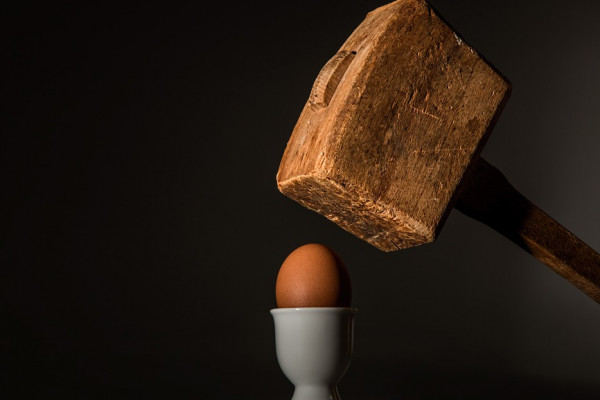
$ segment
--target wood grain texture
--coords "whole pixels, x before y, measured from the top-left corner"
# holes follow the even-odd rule
[[[594,300],[600,303],[600,255],[523,196],[511,185],[501,172],[481,158],[476,164],[466,180],[455,207],[465,214],[493,228],[530,253],[581,290]]]
[[[345,229],[383,250],[390,251],[433,241],[453,205],[461,179],[478,155],[510,91],[510,84],[469,46],[422,0],[399,0],[371,12],[320,73],[285,150],[277,176],[277,183],[281,192],[305,206],[322,214]]]
[[[494,228],[560,274],[593,299],[600,303],[600,255],[517,192],[498,170],[479,158],[480,151],[510,93],[510,84],[470,47],[421,0],[399,0],[370,13],[337,53],[322,69],[285,150],[277,176],[278,187],[284,194],[325,216],[350,232],[383,250],[390,251],[434,241],[454,203],[464,213]]]

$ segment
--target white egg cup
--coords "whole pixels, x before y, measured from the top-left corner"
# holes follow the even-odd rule
[[[282,370],[287,377],[294,385],[295,389],[292,400],[340,400],[336,385],[342,378],[349,366],[353,347],[353,333],[354,317],[357,311],[353,308],[331,307],[308,307],[306,308],[280,308],[272,309],[271,313],[274,319],[276,349],[277,359]]]

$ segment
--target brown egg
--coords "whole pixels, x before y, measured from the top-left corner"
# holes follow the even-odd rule
[[[276,283],[276,299],[278,307],[283,308],[314,307],[349,307],[351,299],[351,286],[348,271],[338,255],[326,246],[318,244],[307,244],[296,249],[285,259],[279,271]]]

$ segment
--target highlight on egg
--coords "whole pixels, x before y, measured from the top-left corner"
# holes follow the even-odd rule
[[[312,243],[301,246],[288,255],[281,266],[276,280],[276,300],[278,308],[323,307],[350,307],[351,301],[351,286],[349,274],[346,267],[338,255],[328,247],[321,244]]]

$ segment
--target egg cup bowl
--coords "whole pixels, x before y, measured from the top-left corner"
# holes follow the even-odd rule
[[[292,400],[340,400],[336,385],[342,378],[349,366],[353,348],[353,331],[354,319],[357,309],[346,307],[304,307],[302,308],[275,308],[270,311],[274,319],[276,351],[278,362],[284,374],[294,384],[295,388]]]

